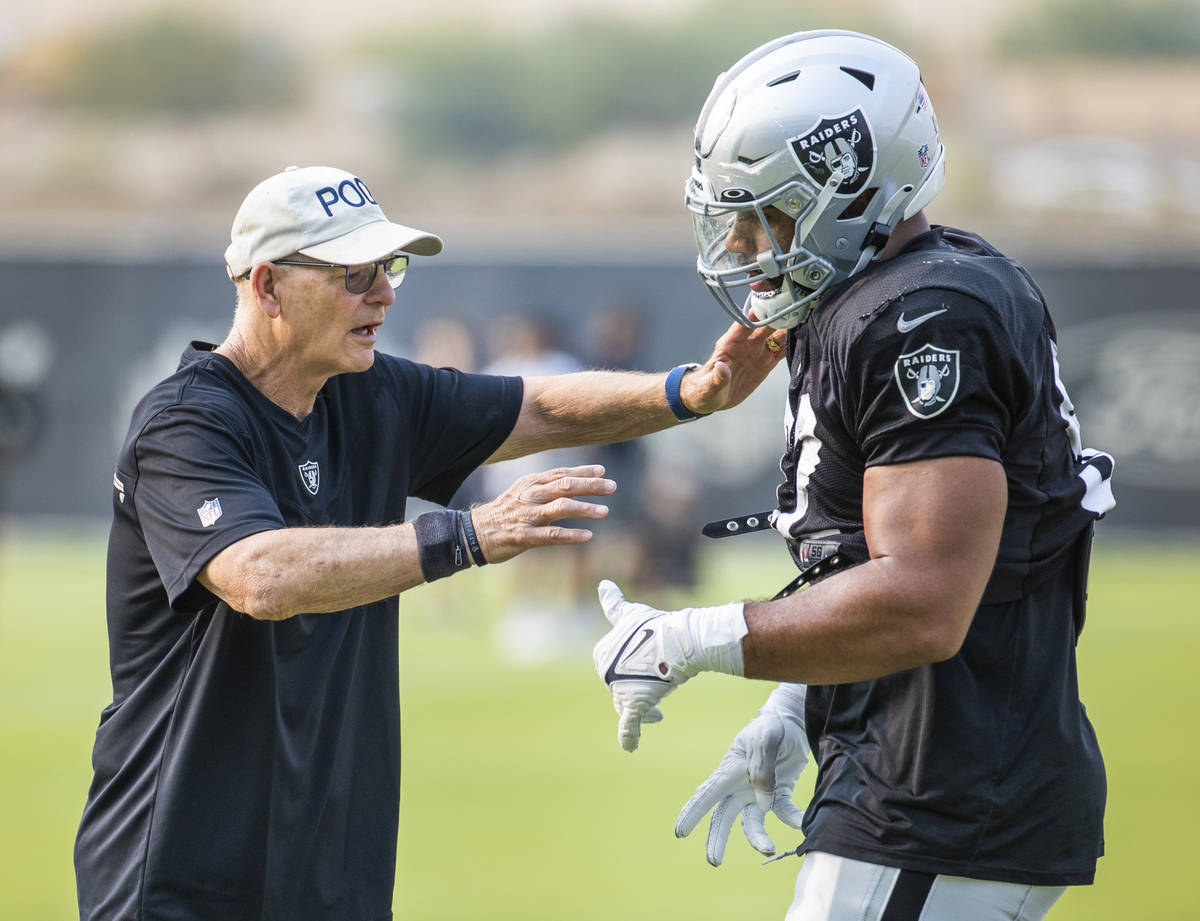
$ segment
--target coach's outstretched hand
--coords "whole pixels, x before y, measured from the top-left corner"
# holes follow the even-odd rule
[[[754,391],[785,354],[786,332],[768,328],[750,329],[735,322],[716,343],[712,354],[701,367],[684,376],[680,384],[680,395],[686,407],[697,413],[707,414],[737,406]]]
[[[607,496],[616,490],[615,482],[604,478],[605,468],[597,465],[557,468],[520,477],[506,490],[494,499],[473,508],[471,514],[484,558],[489,563],[503,562],[532,547],[584,543],[593,537],[591,530],[564,527],[555,523],[562,519],[602,519],[609,513],[606,506],[582,500],[578,497]]]
[[[764,856],[774,856],[775,848],[764,827],[765,814],[772,811],[787,825],[799,829],[805,813],[791,802],[794,786],[809,758],[809,750],[804,721],[805,685],[781,684],[772,693],[751,722],[739,732],[716,771],[701,785],[682,809],[676,821],[676,837],[687,837],[705,814],[712,810],[706,845],[706,858],[713,867],[721,865],[734,819],[740,812],[742,828],[750,844]]]
[[[610,690],[619,719],[618,736],[621,747],[630,753],[638,747],[642,723],[658,722],[663,718],[658,703],[669,693],[700,671],[716,671],[743,676],[741,640],[747,631],[741,603],[664,612],[644,604],[627,601],[616,583],[604,579],[598,586],[599,599],[612,628],[594,647],[593,658],[598,673]]]

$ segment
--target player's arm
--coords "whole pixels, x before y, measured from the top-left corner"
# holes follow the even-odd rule
[[[330,527],[269,529],[241,539],[218,552],[198,574],[199,583],[236,610],[261,620],[283,620],[300,613],[328,613],[367,604],[398,594],[428,580],[431,557],[427,544],[423,555],[421,519],[391,526],[363,528]],[[468,512],[484,561],[498,564],[534,546],[586,543],[592,537],[590,530],[557,526],[555,521],[565,518],[601,519],[607,515],[607,508],[575,497],[609,495],[615,487],[598,466],[555,469],[521,477],[506,492]],[[465,540],[456,557],[468,568],[474,555]],[[438,515],[457,515],[451,512],[434,512]]]
[[[613,582],[601,582],[600,600],[613,629],[598,642],[592,654],[599,674],[610,689],[619,718],[618,738],[629,752],[637,748],[641,724],[663,718],[657,703],[678,686],[702,670],[802,684],[837,684],[869,679],[952,657],[960,649],[994,565],[1007,504],[1007,483],[999,462],[979,457],[951,457],[869,468],[864,480],[864,524],[872,559],[785,599],[665,612],[625,600]]]
[[[836,684],[868,679],[952,657],[960,649],[995,563],[1007,502],[1005,471],[997,461],[978,457],[952,457],[868,468],[863,483],[863,518],[871,560],[783,600],[745,604],[748,633],[743,642],[745,676],[811,684]]]
[[[489,460],[488,464],[558,447],[619,442],[662,430],[678,423],[664,395],[667,375],[614,371],[585,371],[561,375],[525,378],[522,406],[514,429]],[[685,408],[697,414],[706,414],[739,405],[763,380],[784,354],[783,350],[768,348],[768,339],[779,347],[786,334],[768,328],[753,330],[734,324],[716,343],[707,363],[684,375],[679,384],[679,396]]]

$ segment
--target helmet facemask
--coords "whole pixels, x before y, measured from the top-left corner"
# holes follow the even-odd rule
[[[862,270],[882,249],[896,223],[917,213],[940,190],[944,177],[944,160],[936,123],[915,64],[888,44],[854,33],[827,31],[788,35],[753,51],[718,79],[696,126],[696,164],[684,190],[699,249],[697,269],[705,285],[726,312],[744,326],[789,328],[805,321],[831,286]],[[760,230],[752,247],[734,231],[738,220],[755,224]]]
[[[693,190],[704,189],[705,179],[696,169],[687,186],[687,205],[693,216],[693,224],[699,251],[697,271],[720,305],[740,324],[754,328],[766,326],[784,330],[804,322],[838,274],[834,263],[805,245],[811,230],[831,203],[834,194],[852,170],[840,156],[835,159],[829,180],[815,197],[811,185],[798,180],[742,204],[713,203],[711,194],[693,195]],[[770,247],[752,256],[728,247],[736,223],[743,220],[753,226],[740,236],[756,237],[752,228],[760,228]],[[722,196],[728,200],[731,189]]]

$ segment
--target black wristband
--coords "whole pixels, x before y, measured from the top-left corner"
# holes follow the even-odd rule
[[[461,536],[459,526],[460,517],[458,512],[453,510],[436,510],[419,515],[413,522],[417,540],[420,566],[427,582],[431,582],[470,567],[471,563]]]
[[[484,557],[473,523],[472,515],[470,509],[459,511],[462,527],[471,556],[476,566],[486,565],[487,561]]]

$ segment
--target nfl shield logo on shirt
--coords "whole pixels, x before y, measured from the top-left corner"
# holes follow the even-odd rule
[[[196,510],[203,527],[210,527],[220,518],[223,512],[218,498],[212,498],[204,501],[202,505]]]
[[[894,365],[894,378],[905,400],[907,408],[916,418],[927,419],[940,415],[950,404],[958,391],[960,376],[959,351],[947,349],[927,343],[918,350],[901,355]]]
[[[305,487],[311,495],[316,495],[319,488],[319,464],[315,461],[309,460],[297,466]]]

